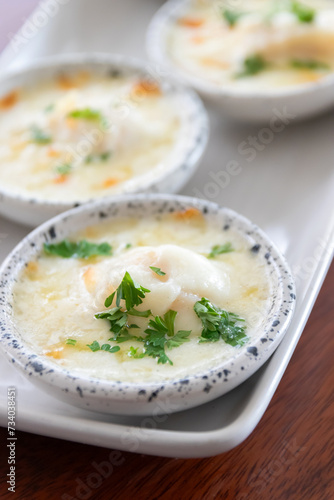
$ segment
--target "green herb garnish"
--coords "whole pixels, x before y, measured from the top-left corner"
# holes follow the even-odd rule
[[[65,342],[66,346],[67,345],[75,346],[77,342],[77,340],[73,339],[67,339]]]
[[[149,321],[149,327],[145,330],[146,336],[144,340],[145,355],[158,358],[158,362],[163,364],[168,363],[173,366],[173,363],[167,355],[165,351],[165,348],[171,349],[179,346],[186,342],[188,342],[191,331],[185,331],[181,330],[174,334],[174,324],[177,313],[175,311],[169,310],[163,317],[157,316],[152,320]]]
[[[161,276],[163,276],[167,274],[160,269],[160,268],[152,266],[150,266],[150,269],[158,275]]]
[[[330,66],[326,63],[320,61],[312,60],[304,60],[296,59],[291,61],[291,66],[294,68],[298,69],[302,69],[317,70],[317,69],[324,70],[329,70]]]
[[[241,16],[245,14],[238,12],[227,9],[226,9],[224,10],[223,10],[222,14],[225,20],[230,27],[234,27]]]
[[[138,349],[140,348],[134,348],[132,345],[128,353],[129,356],[134,358],[136,359],[140,359],[144,357],[146,352],[138,353]]]
[[[55,170],[58,175],[68,175],[71,173],[72,169],[72,165],[68,163],[64,163],[66,164],[62,164],[56,167]]]
[[[125,248],[126,250],[131,248],[132,246],[132,244],[131,243],[127,243],[125,246]]]
[[[112,247],[107,243],[103,243],[99,244],[91,243],[85,240],[77,242],[71,242],[66,239],[61,242],[56,244],[44,243],[44,252],[48,255],[55,255],[64,258],[72,258],[87,259],[91,257],[100,256],[110,256],[112,253]]]
[[[43,145],[48,144],[52,141],[52,139],[50,135],[45,132],[37,126],[36,127],[35,125],[31,127],[31,140],[37,144]]]
[[[244,66],[242,71],[236,75],[237,78],[241,78],[255,75],[267,69],[268,65],[268,64],[261,55],[254,55],[245,59],[243,66]]]
[[[111,353],[115,353],[121,350],[119,346],[112,346],[109,344],[104,344],[100,346],[99,342],[97,341],[93,341],[93,343],[89,345],[88,343],[87,346],[88,347],[94,352],[101,350]]]
[[[223,245],[217,245],[213,246],[209,255],[208,254],[208,258],[215,258],[216,256],[221,254],[233,252],[234,250],[231,243],[229,242],[228,242]]]
[[[89,108],[83,108],[85,109],[80,109],[74,110],[68,113],[67,116],[71,118],[78,119],[80,119],[92,121],[102,121],[103,117],[100,111]]]
[[[295,1],[294,0],[291,4],[291,9],[292,13],[296,15],[298,19],[301,23],[309,23],[313,22],[314,19],[316,14],[316,11],[310,7],[299,2]]]
[[[215,342],[221,339],[231,346],[242,346],[247,342],[248,338],[245,333],[246,327],[243,325],[244,319],[233,313],[228,312],[211,303],[207,298],[202,298],[201,300],[196,302],[194,306],[194,310],[198,317],[201,319],[203,327],[200,342]]]
[[[145,294],[151,291],[143,287],[138,284],[133,280],[128,272],[126,272],[123,278],[121,283],[115,292],[112,293],[105,301],[105,307],[110,307],[116,294],[116,306],[119,307],[121,300],[125,300],[126,308],[129,312],[132,308],[141,304]]]
[[[85,163],[88,164],[92,163],[103,162],[107,161],[110,157],[111,156],[111,152],[109,151],[107,151],[100,154],[92,154],[88,155],[85,159]]]

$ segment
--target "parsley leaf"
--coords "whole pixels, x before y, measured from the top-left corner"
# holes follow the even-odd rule
[[[35,125],[31,127],[31,140],[37,144],[43,145],[48,144],[52,141],[52,137],[37,126]]]
[[[94,340],[92,344],[87,344],[87,348],[88,347],[90,348],[92,352],[96,352],[96,351],[100,350],[100,346],[99,342],[95,341]]]
[[[116,306],[119,307],[121,300],[125,300],[126,308],[128,311],[142,303],[142,299],[145,298],[145,294],[151,291],[141,286],[134,281],[128,272],[126,272],[123,278],[121,283],[115,292],[112,293],[105,301],[105,307],[110,307],[116,293]]]
[[[72,168],[71,164],[67,163],[63,164],[62,164],[58,166],[57,166],[55,170],[57,174],[62,175],[68,175],[71,173],[72,169]]]
[[[189,342],[189,338],[188,338],[191,332],[191,331],[180,330],[171,338],[167,340],[166,345],[168,349],[171,349],[175,347],[179,347],[181,345],[186,342]]]
[[[252,55],[254,56],[250,56],[244,60],[243,67],[244,65],[243,71],[236,75],[239,78],[241,78],[255,75],[265,70],[268,66],[268,64],[261,55]]]
[[[145,353],[144,352],[140,353],[137,352],[139,348],[134,348],[132,345],[128,353],[129,356],[134,358],[136,359],[140,359],[144,357],[145,355]]]
[[[216,256],[221,254],[233,252],[234,250],[231,243],[229,242],[228,242],[223,245],[217,245],[213,246],[209,255],[207,256],[211,259],[216,257]]]
[[[113,346],[113,347],[109,344],[104,344],[100,346],[99,342],[95,340],[91,345],[87,344],[87,348],[88,347],[94,352],[98,352],[96,351],[102,350],[110,353],[114,353],[120,351],[120,347],[118,346]]]
[[[304,5],[297,1],[293,1],[291,4],[291,9],[292,13],[296,15],[298,19],[301,23],[312,23],[314,19],[316,14],[315,10],[311,8],[306,5]]]
[[[99,244],[91,243],[85,240],[77,242],[71,242],[66,239],[61,242],[56,244],[44,243],[44,252],[48,255],[54,255],[59,256],[63,258],[76,258],[87,259],[91,257],[98,256],[110,256],[112,253],[112,247],[107,243],[103,243]]]
[[[222,13],[223,16],[225,20],[230,27],[234,27],[239,19],[243,14],[243,13],[232,11],[234,10],[225,9]]]
[[[77,342],[77,340],[73,339],[66,339],[65,344],[68,345],[75,346]]]
[[[145,354],[154,358],[158,358],[158,362],[163,364],[168,363],[174,365],[165,352],[165,346],[170,349],[179,346],[183,343],[189,341],[188,337],[192,331],[178,331],[176,335],[174,335],[174,324],[177,313],[176,311],[169,310],[163,317],[157,316],[152,320],[149,321],[149,327],[144,331],[147,335],[144,340]]]
[[[329,70],[330,66],[326,63],[320,61],[312,60],[304,60],[296,59],[291,61],[291,66],[296,69],[303,69],[318,70],[316,69]]]
[[[71,118],[78,119],[80,119],[92,121],[102,121],[103,117],[100,111],[89,108],[83,108],[85,109],[80,109],[74,110],[68,113],[67,116]]]
[[[49,113],[49,112],[53,111],[55,106],[54,103],[50,103],[44,110],[45,113]]]
[[[103,162],[107,161],[110,157],[111,156],[111,152],[110,151],[106,151],[100,154],[92,154],[88,155],[85,159],[85,163],[88,164],[98,162]]]
[[[157,274],[157,275],[162,276],[163,276],[167,274],[160,269],[160,268],[152,266],[149,266],[151,270]]]
[[[215,342],[221,339],[225,341],[228,344],[234,346],[242,346],[247,342],[248,338],[245,333],[246,327],[239,324],[245,321],[236,314],[228,312],[211,303],[207,298],[202,298],[201,300],[196,302],[193,309],[202,322],[203,328],[200,342]]]

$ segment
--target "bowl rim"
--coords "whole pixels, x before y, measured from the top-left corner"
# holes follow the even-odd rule
[[[79,383],[85,384],[85,389],[101,388],[105,392],[109,391],[114,401],[124,401],[124,393],[126,400],[135,400],[139,390],[154,393],[159,390],[186,383],[195,385],[213,375],[220,377],[224,374],[234,372],[234,381],[237,366],[248,368],[243,372],[239,372],[240,383],[264,363],[273,352],[281,341],[291,321],[294,311],[296,295],[295,284],[288,264],[283,256],[270,239],[259,227],[243,216],[233,210],[203,199],[177,195],[155,194],[147,194],[119,196],[116,200],[102,200],[81,206],[60,214],[31,231],[11,252],[0,267],[0,285],[3,289],[0,295],[0,348],[14,364],[29,375],[39,378],[43,370],[44,380],[47,384],[60,388],[66,386],[70,392],[77,392]],[[281,300],[275,310],[275,321],[265,325],[262,335],[258,335],[251,344],[240,349],[239,354],[201,372],[184,377],[146,382],[123,382],[92,377],[62,367],[45,356],[37,354],[13,330],[11,317],[5,312],[6,304],[12,293],[12,284],[8,287],[9,281],[13,283],[22,270],[24,263],[15,260],[21,252],[30,247],[34,248],[35,256],[40,255],[41,247],[35,244],[36,238],[43,236],[44,240],[55,231],[55,226],[70,222],[72,226],[82,214],[87,215],[85,225],[91,225],[91,215],[103,212],[103,221],[119,217],[111,211],[117,207],[136,207],[138,203],[144,210],[148,207],[151,214],[155,206],[161,204],[163,213],[167,213],[168,203],[180,208],[193,207],[198,209],[209,219],[214,215],[236,220],[246,230],[247,235],[254,234],[257,241],[267,253],[264,257],[274,268],[281,290]],[[94,399],[100,399],[101,395],[97,392],[88,394]],[[122,395],[118,392],[121,387],[124,389]],[[265,337],[271,341],[263,343]],[[71,230],[67,229],[65,234],[70,234]],[[241,374],[246,374],[250,374],[241,378]],[[29,256],[22,260],[27,262]]]
[[[292,86],[287,86],[282,88],[263,90],[255,89],[248,93],[245,89],[239,90],[234,89],[233,86],[224,88],[211,83],[203,78],[197,77],[173,62],[172,58],[168,56],[166,49],[166,41],[163,34],[165,29],[171,25],[171,21],[175,18],[176,12],[192,2],[192,0],[167,0],[154,15],[151,20],[146,33],[146,50],[150,60],[161,65],[172,74],[176,75],[177,79],[183,83],[189,85],[201,94],[208,96],[242,100],[251,99],[256,99],[266,101],[270,101],[276,99],[299,96],[307,96],[316,91],[320,92],[322,90],[329,87],[334,86],[334,71],[329,75],[325,76],[318,81]]]
[[[0,186],[0,201],[8,201],[50,208],[60,209],[64,211],[88,203],[124,195],[150,191],[154,192],[161,182],[177,172],[186,165],[190,168],[194,168],[202,157],[208,144],[210,128],[209,119],[206,109],[201,99],[195,91],[179,82],[164,78],[158,81],[164,85],[167,94],[177,94],[184,98],[184,102],[187,98],[187,104],[193,108],[191,127],[196,130],[191,146],[187,148],[183,156],[179,161],[175,161],[171,168],[164,170],[149,180],[147,173],[137,177],[145,179],[137,187],[115,194],[107,194],[98,198],[94,197],[80,200],[74,199],[70,201],[40,199],[33,196],[13,192],[9,189]],[[153,69],[150,73],[152,62],[142,59],[117,53],[112,54],[101,52],[86,52],[82,53],[68,53],[39,58],[28,64],[24,64],[19,68],[7,69],[0,78],[0,87],[15,78],[28,74],[45,70],[60,69],[64,65],[71,65],[71,70],[77,67],[88,65],[104,66],[109,64],[135,73],[146,75],[151,78],[159,79],[159,75]],[[180,117],[184,116],[183,107],[178,112]],[[182,137],[185,137],[185,130]]]

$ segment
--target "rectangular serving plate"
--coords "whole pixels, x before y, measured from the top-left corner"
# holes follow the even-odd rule
[[[219,399],[191,410],[157,417],[127,417],[103,415],[79,409],[58,401],[35,387],[0,355],[0,425],[7,427],[7,386],[15,386],[17,390],[17,428],[24,431],[95,445],[129,451],[169,457],[198,457],[211,456],[230,450],[248,437],[260,420],[270,401],[293,353],[313,306],[333,257],[334,239],[334,217],[333,210],[334,172],[332,167],[334,115],[329,114],[302,124],[295,123],[293,119],[268,142],[268,128],[242,125],[228,122],[212,106],[208,106],[211,125],[211,135],[207,151],[196,174],[184,190],[183,194],[202,197],[234,209],[252,220],[267,232],[286,257],[295,275],[298,295],[294,318],[282,343],[267,363],[243,384]],[[94,1],[83,0],[60,6],[58,13],[15,54],[9,45],[0,58],[0,68],[18,67],[37,57],[63,52],[88,51],[116,52],[145,58],[144,42],[146,28],[159,3],[153,0],[141,0],[139,9],[138,0],[123,0],[119,2],[100,0],[97,9]],[[0,218],[0,262],[29,231],[23,227]],[[236,162],[240,166],[238,175],[231,175],[227,166],[230,161]],[[148,62],[147,67],[153,74],[160,70]],[[289,110],[273,110],[273,114],[289,114]],[[258,146],[250,146],[251,136],[256,138]]]

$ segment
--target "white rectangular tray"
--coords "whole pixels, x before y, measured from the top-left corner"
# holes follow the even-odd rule
[[[298,297],[294,319],[282,343],[270,360],[250,379],[228,394],[215,401],[192,410],[157,418],[117,417],[102,415],[78,409],[57,401],[36,388],[16,371],[4,358],[0,356],[0,425],[7,426],[7,386],[16,386],[18,410],[17,423],[18,429],[49,436],[124,450],[173,457],[197,457],[214,455],[229,450],[244,440],[254,429],[267,407],[284,372],[304,327],[332,259],[334,239],[334,204],[333,141],[334,115],[328,115],[303,124],[291,123],[249,161],[251,154],[242,155],[250,136],[262,137],[261,127],[242,126],[227,122],[214,109],[210,109],[211,136],[207,152],[196,175],[184,190],[183,194],[201,196],[239,211],[251,219],[267,232],[286,256],[296,277]],[[55,53],[93,50],[145,57],[144,44],[145,30],[152,15],[159,6],[159,2],[152,0],[124,0],[120,1],[98,0],[81,0],[60,6],[59,11],[16,53],[9,46],[0,59],[0,67],[17,66],[34,58]],[[0,262],[28,231],[16,224],[0,219]],[[232,159],[242,166],[239,175],[231,177],[226,176],[226,165]],[[148,67],[154,72],[158,69],[148,63]],[[212,179],[219,173],[220,183]]]

